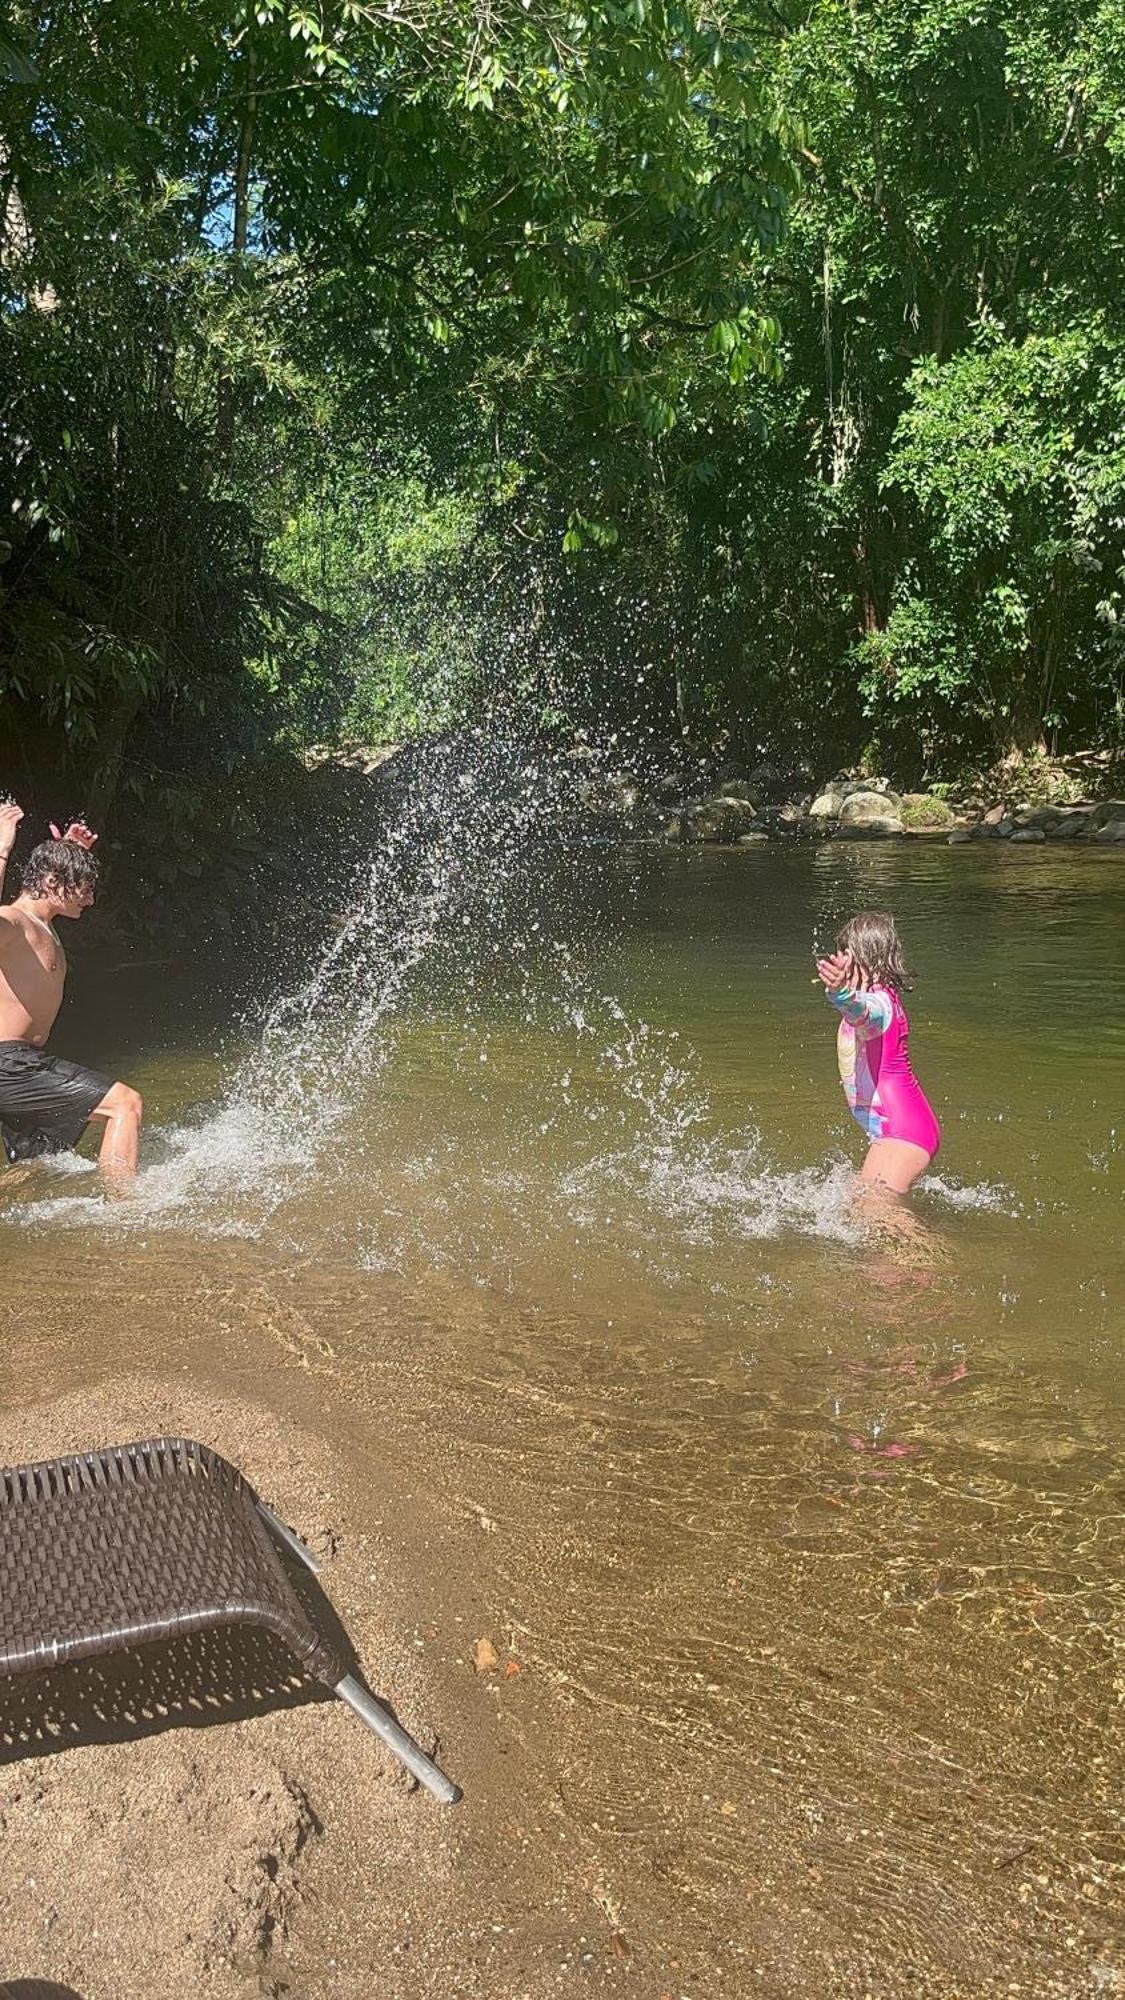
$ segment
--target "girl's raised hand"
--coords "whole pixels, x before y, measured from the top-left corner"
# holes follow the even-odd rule
[[[859,983],[859,975],[849,953],[838,952],[830,956],[818,959],[816,965],[817,975],[827,990],[836,991],[844,988],[855,989]]]

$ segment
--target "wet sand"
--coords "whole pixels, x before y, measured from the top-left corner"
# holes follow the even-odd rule
[[[0,1415],[8,1461],[168,1430],[192,1433],[232,1457],[326,1558],[323,1580],[373,1685],[465,1790],[461,1806],[443,1810],[417,1791],[343,1708],[280,1687],[239,1720],[178,1726],[177,1692],[224,1667],[194,1658],[152,1663],[148,1719],[118,1690],[118,1737],[43,1753],[7,1696],[0,1787],[0,1980],[55,1979],[89,2000],[280,1994],[300,2000],[516,2000],[583,1991],[642,1996],[1072,1996],[1125,1991],[1120,1920],[1120,1687],[1112,1675],[1113,1535],[1120,1535],[1121,1462],[1099,1421],[1061,1433],[1020,1383],[1007,1439],[995,1382],[983,1441],[973,1377],[942,1361],[939,1297],[933,1334],[865,1361],[911,1455],[869,1453],[823,1425],[816,1355],[806,1357],[809,1388],[709,1377],[693,1344],[612,1354],[586,1319],[558,1312],[530,1338],[518,1307],[450,1276],[404,1280],[275,1259],[247,1243],[71,1243],[50,1262],[41,1237],[8,1270]],[[75,1710],[57,1675],[38,1723]],[[471,1655],[485,1636],[500,1664],[478,1673]]]

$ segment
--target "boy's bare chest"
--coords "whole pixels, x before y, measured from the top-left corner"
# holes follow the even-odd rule
[[[14,997],[42,1005],[44,1001],[61,999],[67,968],[66,954],[54,933],[47,925],[34,926],[21,924],[22,948],[11,954],[2,983]]]
[[[29,948],[46,978],[61,985],[66,973],[66,955],[60,942],[52,928],[45,923],[41,924],[32,920],[34,927],[26,932]]]

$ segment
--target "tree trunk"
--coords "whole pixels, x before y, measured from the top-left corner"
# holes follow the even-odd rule
[[[5,141],[0,137],[0,177],[6,184],[0,198],[0,262],[13,267],[25,262],[34,254],[35,241],[15,179],[9,172],[9,152]],[[54,287],[49,282],[30,285],[26,293],[27,303],[39,312],[53,312],[58,302]]]
[[[868,549],[865,535],[860,533],[853,548],[857,567],[857,592],[860,626],[865,637],[883,628],[875,595]]]
[[[1059,653],[1059,637],[1062,626],[1061,606],[1058,597],[1050,596],[1036,622],[1035,636],[1028,666],[1015,680],[1007,716],[998,719],[1003,754],[1015,762],[1032,753],[1047,754],[1045,717],[1051,705]]]
[[[1041,705],[1016,697],[1007,716],[997,718],[997,733],[1003,760],[1014,765],[1019,764],[1029,754],[1046,753],[1047,745]]]

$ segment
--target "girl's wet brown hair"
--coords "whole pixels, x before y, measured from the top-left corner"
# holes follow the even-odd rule
[[[899,993],[911,983],[912,975],[905,961],[894,918],[889,913],[861,912],[852,918],[838,931],[836,941],[839,949],[848,953],[873,984],[887,986]]]

